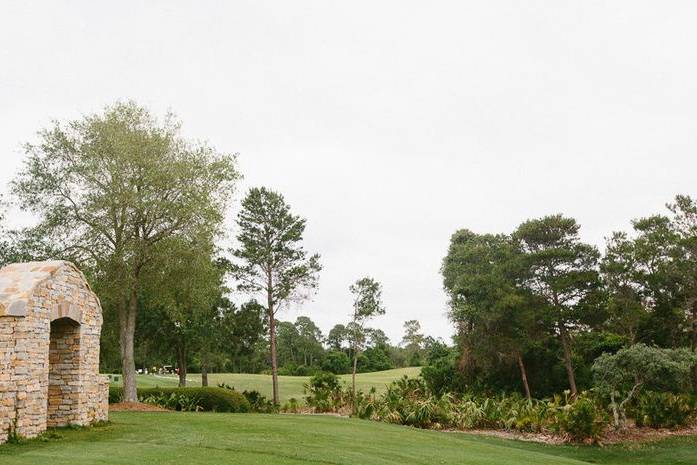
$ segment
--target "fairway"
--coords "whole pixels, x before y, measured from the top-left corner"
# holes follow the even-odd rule
[[[215,386],[220,383],[226,383],[239,391],[248,390],[257,390],[267,397],[271,397],[271,375],[221,373],[219,374],[209,374],[209,386]],[[357,388],[367,392],[371,387],[375,387],[378,391],[383,391],[387,385],[405,375],[416,377],[420,373],[421,367],[411,367],[377,372],[357,374],[356,380]],[[292,376],[279,376],[279,388],[281,403],[291,398],[295,398],[302,402],[304,394],[304,385],[309,382],[310,377]],[[138,375],[137,379],[138,387],[173,387],[178,385],[178,377],[174,375]],[[187,386],[201,386],[201,374],[189,374],[187,378]],[[341,375],[340,379],[348,386],[351,382],[351,375]]]
[[[27,465],[124,464],[272,464],[397,465],[424,464],[497,465],[568,465],[585,463],[618,464],[697,464],[697,441],[693,438],[676,439],[645,446],[596,448],[592,447],[548,446],[486,438],[459,433],[442,433],[362,420],[322,416],[159,412],[153,413],[117,412],[111,414],[111,423],[105,426],[81,429],[62,429],[49,433],[50,440],[0,445],[0,464]]]

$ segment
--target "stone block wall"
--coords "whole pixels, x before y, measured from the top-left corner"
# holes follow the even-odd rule
[[[44,431],[47,426],[61,426],[71,424],[85,425],[108,419],[108,381],[98,373],[99,363],[99,340],[102,322],[101,306],[97,297],[90,289],[81,272],[69,262],[40,262],[11,265],[0,270],[0,443],[6,441],[9,431],[16,427],[17,433],[25,437],[33,437]]]

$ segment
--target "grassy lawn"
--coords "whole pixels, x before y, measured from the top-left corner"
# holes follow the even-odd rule
[[[629,447],[616,446],[603,448],[592,447],[548,446],[481,437],[459,433],[441,433],[361,420],[322,416],[196,413],[152,413],[112,412],[110,425],[92,428],[56,430],[54,439],[29,441],[18,445],[8,444],[0,446],[0,464],[26,465],[97,464],[300,464],[369,465],[450,464],[473,465],[557,465],[591,463],[604,464],[653,464],[672,465],[697,463],[697,438],[679,438],[652,444]]]
[[[271,375],[221,373],[223,374],[209,374],[209,385],[215,386],[219,383],[226,383],[240,391],[247,390],[256,390],[271,398]],[[368,373],[357,374],[357,387],[365,391],[373,387],[380,391],[384,389],[386,385],[406,374],[412,377],[418,376],[421,368],[415,367]],[[293,397],[301,401],[304,395],[303,386],[309,381],[309,377],[279,376],[279,390],[282,403]],[[178,378],[174,375],[138,375],[137,382],[139,387],[172,387],[178,385]],[[187,378],[187,386],[201,386],[201,374],[190,374]],[[350,386],[351,380],[351,375],[343,375],[339,377]]]

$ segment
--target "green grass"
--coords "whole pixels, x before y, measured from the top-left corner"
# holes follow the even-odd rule
[[[270,375],[221,373],[223,374],[209,374],[209,385],[215,386],[219,383],[226,383],[239,391],[248,390],[256,390],[270,398],[272,388]],[[378,372],[357,374],[357,388],[366,391],[373,387],[380,391],[384,390],[385,386],[404,375],[415,377],[420,373],[420,368],[412,367]],[[303,399],[304,393],[304,385],[309,381],[309,377],[289,376],[279,376],[279,392],[282,403],[290,398]],[[176,375],[138,375],[137,380],[138,387],[173,387],[178,385],[178,379]],[[201,386],[201,374],[189,374],[187,378],[187,386]],[[351,380],[351,375],[341,375],[340,378],[350,386]]]
[[[150,413],[112,412],[110,425],[91,428],[58,430],[48,434],[55,438],[0,446],[0,464],[26,465],[133,464],[251,464],[259,464],[408,465],[412,464],[509,465],[568,465],[589,463],[604,464],[672,465],[697,463],[697,438],[678,438],[656,443],[630,447],[616,446],[603,448],[591,447],[549,446],[481,437],[460,433],[442,433],[362,420],[320,416],[203,413]]]

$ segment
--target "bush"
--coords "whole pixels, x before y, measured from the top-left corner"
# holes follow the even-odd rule
[[[185,411],[194,411],[194,412],[202,410],[201,406],[199,404],[198,396],[194,394],[184,393],[177,393],[173,392],[169,393],[158,392],[156,393],[146,395],[141,398],[142,402],[159,406],[159,407],[170,410]]]
[[[250,404],[246,398],[241,394],[233,390],[224,389],[219,387],[186,387],[182,388],[176,387],[174,388],[142,388],[137,391],[139,399],[150,399],[154,401],[157,399],[164,401],[165,397],[174,403],[170,395],[174,394],[177,400],[183,400],[185,404],[194,405],[198,406],[200,411],[229,412],[238,413],[249,412],[251,408]],[[120,402],[123,397],[121,387],[110,387],[109,392],[109,402],[112,403]],[[184,408],[180,405],[179,409]]]
[[[109,404],[118,403],[122,401],[123,395],[123,390],[121,387],[109,386]]]
[[[670,393],[652,392],[647,392],[642,394],[638,401],[636,411],[636,422],[637,426],[646,426],[654,428],[672,428],[687,425],[693,416],[697,415],[697,407],[694,400],[686,395],[678,395]]]
[[[291,398],[286,402],[285,402],[281,408],[281,410],[285,413],[298,413],[300,410],[300,406],[298,400],[295,398]]]
[[[305,385],[306,400],[308,405],[314,408],[315,412],[326,412],[335,411],[343,405],[344,398],[339,380],[335,374],[328,372],[320,372],[312,377],[309,383]]]
[[[576,400],[562,407],[557,414],[557,424],[560,431],[568,434],[571,439],[577,441],[583,441],[588,440],[597,441],[604,430],[608,420],[606,412],[597,406],[595,402],[585,394],[581,394]]]
[[[258,391],[254,390],[248,391],[246,390],[241,393],[247,400],[251,407],[251,412],[262,413],[272,413],[276,411],[276,409],[271,401],[263,395]]]

